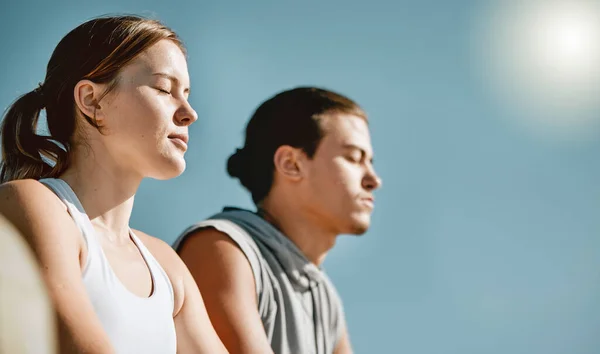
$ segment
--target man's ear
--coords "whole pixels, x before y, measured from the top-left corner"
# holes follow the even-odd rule
[[[288,145],[281,145],[276,151],[274,155],[274,163],[275,169],[282,177],[292,181],[300,181],[304,177],[303,164],[303,153],[301,149],[295,148]]]

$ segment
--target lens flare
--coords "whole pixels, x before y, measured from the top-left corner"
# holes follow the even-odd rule
[[[477,67],[491,89],[501,98],[504,105],[517,109],[522,122],[536,130],[556,135],[581,135],[595,131],[600,122],[600,2],[580,0],[518,0],[512,1],[498,1],[477,16],[477,25],[474,32]]]

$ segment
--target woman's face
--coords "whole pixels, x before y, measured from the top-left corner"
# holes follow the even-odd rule
[[[143,52],[119,72],[116,87],[99,102],[104,122],[100,139],[106,150],[121,169],[125,169],[145,177],[164,179],[176,177],[184,171],[186,164],[184,158],[188,141],[188,127],[197,120],[197,114],[188,102],[190,83],[186,59],[178,45],[169,40],[161,40]]]

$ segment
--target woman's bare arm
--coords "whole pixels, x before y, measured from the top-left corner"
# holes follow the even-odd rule
[[[60,353],[82,353],[105,354],[114,352],[107,335],[104,331],[89,299],[82,281],[81,256],[85,246],[79,230],[68,213],[64,205],[53,192],[36,180],[20,180],[6,183],[0,186],[0,211],[21,233],[32,249],[40,266],[41,272],[58,317],[60,348]]]

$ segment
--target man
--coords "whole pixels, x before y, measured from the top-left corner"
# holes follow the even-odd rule
[[[315,354],[352,352],[341,302],[334,288],[320,266],[340,234],[362,234],[368,229],[374,204],[373,192],[382,183],[372,167],[372,153],[367,116],[357,104],[344,96],[327,90],[309,87],[292,89],[278,94],[265,102],[257,109],[247,126],[245,146],[228,159],[228,173],[239,180],[250,192],[258,210],[254,212],[226,207],[223,212],[187,229],[174,245],[194,276],[202,294],[212,323],[229,351],[235,353]]]

